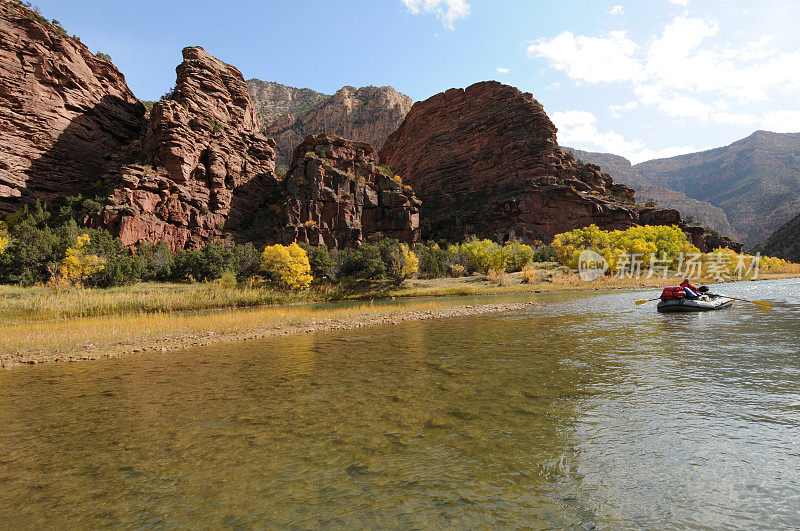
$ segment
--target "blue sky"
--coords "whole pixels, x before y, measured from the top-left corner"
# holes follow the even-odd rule
[[[741,0],[660,0],[640,1],[446,0],[226,1],[175,0],[124,2],[101,0],[35,0],[44,15],[58,20],[92,49],[110,54],[139,98],[156,99],[173,85],[182,46],[201,45],[214,55],[238,67],[246,76],[332,93],[343,85],[390,85],[418,101],[450,87],[463,87],[481,80],[496,79],[533,93],[559,128],[560,144],[624,155],[635,162],[724,145],[760,129],[782,132],[800,132],[800,33],[796,29],[800,8],[798,0],[767,0],[759,3]]]

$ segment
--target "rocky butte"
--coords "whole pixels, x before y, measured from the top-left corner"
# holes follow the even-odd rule
[[[316,246],[326,245],[333,248],[357,245],[366,237],[378,233],[410,243],[419,241],[419,202],[410,186],[403,186],[394,175],[375,165],[372,146],[366,143],[352,141],[330,134],[309,135],[295,150],[292,164],[286,182],[288,222],[283,240],[309,243]]]
[[[15,210],[25,202],[40,198],[45,200],[77,192],[98,181],[108,169],[113,155],[139,137],[145,124],[145,109],[129,89],[122,75],[107,58],[93,54],[76,38],[67,36],[63,28],[18,3],[3,1],[0,7],[0,107],[0,210]]]
[[[108,197],[106,207],[95,224],[105,228],[132,248],[142,242],[166,241],[172,249],[203,247],[208,241],[223,237],[223,229],[232,230],[243,217],[242,212],[263,201],[263,197],[274,194],[278,186],[274,173],[274,142],[262,134],[244,79],[238,69],[211,56],[201,46],[183,49],[183,61],[177,68],[177,79],[174,92],[153,107],[146,133],[133,157],[136,161],[125,165],[107,180],[119,185]],[[231,226],[225,223],[235,209]]]
[[[402,177],[403,182],[411,185],[422,201],[421,226],[424,239],[461,239],[471,234],[503,241],[514,238],[524,241],[549,241],[556,234],[593,223],[604,229],[622,229],[638,224],[638,215],[632,189],[617,184],[596,165],[578,164],[572,156],[559,148],[556,138],[556,129],[539,102],[530,94],[497,82],[479,82],[465,89],[451,89],[414,105],[399,128],[391,134],[379,151],[380,161]]]

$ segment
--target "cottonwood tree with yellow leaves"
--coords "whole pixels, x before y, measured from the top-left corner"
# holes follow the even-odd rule
[[[580,228],[555,236],[552,245],[559,262],[573,269],[577,269],[580,256],[583,250],[590,249],[600,254],[608,263],[610,272],[618,270],[618,262],[621,254],[638,255],[643,259],[643,267],[649,267],[651,255],[657,258],[666,257],[672,267],[676,267],[680,256],[699,253],[698,249],[689,242],[685,233],[678,226],[636,226],[625,230],[605,231],[593,224],[587,227]]]
[[[310,273],[311,269],[307,252],[295,243],[286,246],[279,244],[266,247],[262,254],[261,269],[272,279],[288,289],[296,289],[301,290],[307,288],[313,279]]]
[[[4,222],[0,220],[0,256],[4,254],[5,251],[8,246],[9,242]]]
[[[397,282],[401,282],[417,273],[419,266],[419,260],[413,251],[411,251],[408,245],[404,243],[400,243],[397,247],[391,254],[390,274]]]
[[[57,273],[51,280],[49,286],[57,290],[72,286],[83,286],[88,278],[93,274],[103,270],[105,266],[105,259],[93,254],[88,254],[87,248],[91,240],[89,234],[83,234],[77,237],[75,246],[67,248],[65,256],[62,260]]]

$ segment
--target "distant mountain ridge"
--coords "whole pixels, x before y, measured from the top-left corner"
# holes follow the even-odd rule
[[[774,256],[796,262],[800,262],[800,214],[782,226],[777,230],[762,244],[756,247],[755,251],[761,252],[763,255]]]
[[[731,224],[746,246],[751,247],[767,239],[772,233],[800,212],[800,133],[775,133],[757,130],[752,135],[726,146],[706,151],[640,163],[633,166],[649,183],[684,193],[689,197],[708,202],[724,210]]]
[[[276,83],[252,79],[247,81],[249,91],[264,126],[264,131],[277,142],[277,164],[287,169],[291,162],[294,148],[302,142],[309,134],[330,133],[350,139],[369,143],[377,150],[391,133],[399,126],[411,107],[413,100],[390,87],[380,87],[370,86],[358,88],[346,85],[331,96],[311,90],[286,86]]]
[[[688,197],[683,193],[655,185],[648,181],[629,160],[621,156],[607,153],[590,152],[566,147],[562,148],[572,153],[575,158],[590,163],[597,164],[617,182],[627,185],[635,190],[637,201],[642,204],[651,199],[657,203],[660,208],[672,208],[678,210],[685,218],[692,217],[695,223],[713,230],[723,235],[735,238],[736,234],[723,210],[707,202],[698,200]]]
[[[320,103],[332,97],[331,95],[321,93],[308,88],[299,88],[268,81],[264,81],[254,78],[246,81],[257,113],[264,124],[271,123],[278,119],[287,115],[298,116],[304,114]]]

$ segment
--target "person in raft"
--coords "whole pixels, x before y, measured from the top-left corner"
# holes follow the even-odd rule
[[[685,294],[685,298],[692,300],[697,299],[700,295],[700,289],[695,285],[691,282],[689,278],[685,278],[683,282],[679,286],[683,288]]]

